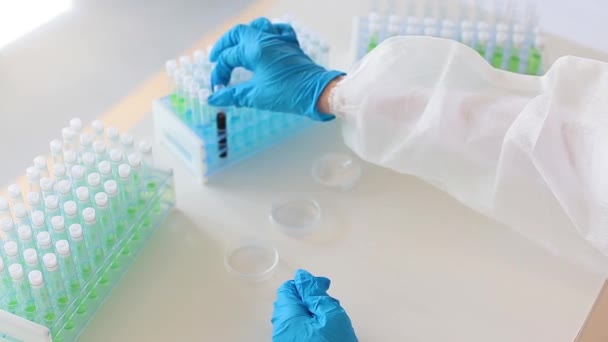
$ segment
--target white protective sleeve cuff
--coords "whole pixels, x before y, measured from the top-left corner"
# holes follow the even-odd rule
[[[561,57],[543,77],[527,76],[494,69],[472,49],[455,41],[426,37],[395,37],[387,40],[364,58],[333,91],[330,98],[332,112],[344,118],[343,132],[345,141],[361,158],[405,174],[415,175],[443,190],[464,204],[511,227],[555,254],[604,274],[608,274],[608,63],[572,57]]]

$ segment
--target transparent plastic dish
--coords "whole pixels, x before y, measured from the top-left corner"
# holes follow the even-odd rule
[[[348,190],[353,188],[358,182],[361,176],[361,164],[351,156],[343,154],[334,154],[332,153],[324,155],[315,161],[312,168],[312,178],[318,183],[324,186],[341,190]]]
[[[272,206],[270,214],[270,218],[272,222],[282,228],[287,234],[295,236],[301,236],[309,234],[317,223],[321,220],[321,209],[319,205],[315,200],[308,198],[291,198],[289,199],[283,199],[275,202]]]
[[[230,274],[242,279],[254,282],[262,281],[270,277],[278,264],[279,256],[277,249],[269,242],[255,239],[243,239],[227,249],[225,256],[225,267]]]

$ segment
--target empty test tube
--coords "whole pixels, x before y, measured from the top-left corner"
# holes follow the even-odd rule
[[[135,144],[134,137],[132,134],[128,133],[123,133],[120,138],[120,142],[122,149],[123,149],[125,154],[127,155],[134,152],[135,150]]]
[[[36,246],[34,242],[33,237],[32,229],[30,226],[24,225],[23,226],[19,226],[17,230],[19,242],[19,246],[20,250],[25,250],[29,248],[35,249]]]
[[[54,187],[55,183],[54,182],[51,178],[47,177],[43,177],[40,181],[40,186],[43,197],[45,199],[49,196],[54,194]]]
[[[83,129],[83,124],[81,119],[79,118],[72,118],[69,122],[69,127],[77,134],[81,134]]]
[[[95,158],[97,162],[101,162],[102,161],[107,160],[107,151],[105,142],[101,141],[95,141],[93,144],[93,150],[95,154]]]
[[[114,246],[116,242],[116,232],[115,219],[110,207],[109,206],[109,199],[108,195],[104,192],[100,192],[95,195],[95,208],[97,219],[99,223],[99,227],[103,230],[103,234],[105,238],[105,244],[104,248],[106,252],[111,250]]]
[[[105,141],[104,130],[104,125],[102,121],[98,120],[94,120],[91,124],[92,129],[94,134],[94,140],[97,141],[101,141],[101,142]]]
[[[84,152],[92,152],[93,137],[89,134],[87,133],[83,133],[81,134],[80,135],[80,143],[81,151]]]
[[[68,150],[64,152],[63,156],[64,162],[66,169],[67,170],[71,173],[72,168],[78,163],[78,159],[77,156],[74,151],[70,150]]]
[[[120,136],[119,131],[117,128],[113,127],[108,127],[106,130],[107,141],[107,145],[109,149],[119,148],[120,146]]]
[[[36,270],[40,271],[41,269],[39,261],[39,259],[37,251],[33,248],[27,248],[29,249],[25,249],[23,253],[23,257],[25,262],[25,269],[28,273],[32,271]]]
[[[52,218],[55,216],[57,216],[61,215],[61,211],[59,205],[60,205],[59,201],[59,197],[55,195],[50,195],[45,198],[46,217],[46,221],[50,223]]]
[[[91,202],[90,200],[91,198],[89,189],[85,186],[80,187],[76,189],[76,194],[77,206],[81,208],[91,207]]]
[[[8,186],[8,193],[9,199],[13,205],[13,206],[18,203],[24,203],[23,197],[22,195],[21,188],[16,184],[12,184]]]
[[[34,158],[34,165],[38,170],[41,178],[44,177],[49,177],[50,175],[48,168],[46,157],[42,156],[38,156]]]
[[[59,200],[60,204],[63,204],[69,201],[73,201],[73,196],[72,192],[73,192],[72,186],[70,182],[66,180],[62,180],[57,183],[57,191],[59,195]]]
[[[31,288],[31,293],[39,315],[37,322],[46,326],[51,326],[54,322],[56,317],[49,292],[44,280],[43,276],[40,270],[35,270],[28,273],[28,278]]]
[[[67,178],[66,166],[64,164],[58,163],[53,165],[53,175],[56,182],[58,182],[62,180],[66,180]]]
[[[5,217],[11,217],[10,209],[9,207],[9,203],[6,198],[2,197],[0,197],[0,219],[4,218]]]
[[[81,159],[82,159],[82,163],[85,169],[85,177],[96,170],[96,164],[95,155],[91,152],[85,152],[84,154],[83,152]]]
[[[91,252],[93,259],[95,265],[99,265],[102,263],[104,255],[103,242],[103,232],[100,227],[98,223],[95,209],[90,207],[86,208],[82,211],[84,236],[86,242],[87,248]]]
[[[44,210],[44,206],[41,198],[41,194],[38,192],[29,192],[27,195],[27,201],[30,209],[30,213],[32,213],[36,211],[40,211],[43,212]]]
[[[109,161],[103,161],[99,163],[97,168],[101,177],[102,181],[104,182],[113,178],[112,169],[111,165]]]
[[[83,284],[88,281],[92,273],[92,268],[90,262],[89,254],[84,240],[84,236],[82,226],[79,224],[74,224],[69,226],[68,230],[69,230],[71,245],[71,252],[74,258],[74,263],[77,268],[80,279]]]
[[[118,176],[118,169],[119,165],[123,162],[123,152],[118,149],[114,149],[110,151],[110,160],[112,168],[112,172],[115,178],[119,177]]]
[[[61,216],[56,216],[51,218],[52,234],[52,240],[56,241],[63,240],[67,239],[67,235],[65,223],[65,219]]]
[[[70,246],[67,240],[63,239],[58,241],[55,245],[57,253],[59,257],[59,264],[63,279],[64,279],[66,288],[72,298],[76,297],[80,291],[80,285],[79,276],[71,251]]]
[[[65,225],[68,227],[76,223],[80,223],[79,217],[78,214],[78,207],[75,201],[68,201],[63,204],[64,213],[65,217],[64,216]]]
[[[64,127],[62,130],[62,135],[64,151],[77,151],[76,137],[77,135],[72,128],[68,127]]]
[[[174,74],[177,69],[177,62],[174,60],[168,60],[165,65],[167,79],[168,81],[168,91],[170,98],[171,101],[174,101],[174,99],[176,91],[175,83]]]
[[[61,310],[65,308],[69,302],[67,294],[65,290],[64,283],[59,267],[58,261],[56,255],[53,253],[47,253],[43,255],[43,262],[45,269],[45,273],[47,282],[53,303]]]
[[[29,191],[35,191],[39,192],[40,190],[40,171],[35,167],[28,167],[26,170],[26,176],[29,186]]]
[[[31,295],[29,287],[25,280],[25,275],[24,270],[21,264],[11,264],[9,267],[9,272],[12,279],[12,286],[15,292],[15,298],[14,296],[15,303],[9,303],[9,309],[12,304],[16,307],[16,309],[25,314],[26,318],[33,320],[36,314],[36,309],[34,301]]]
[[[13,241],[17,241],[17,233],[15,229],[14,224],[11,218],[9,217],[5,217],[0,220],[0,226],[1,230],[0,237],[3,242]]]
[[[81,165],[73,165],[70,172],[72,183],[72,187],[76,189],[82,186],[86,186],[85,175],[85,168]]]
[[[19,254],[19,250],[17,242],[13,241],[7,241],[9,242],[5,242],[3,246],[6,258],[7,263],[10,264],[21,264],[21,258]]]
[[[32,228],[35,234],[37,234],[41,232],[45,232],[48,230],[47,229],[44,212],[40,211],[35,211],[31,213]]]
[[[51,154],[53,161],[54,164],[61,163],[63,163],[63,145],[61,141],[56,139],[51,141],[49,145],[50,147]]]
[[[29,225],[31,224],[30,220],[28,216],[28,211],[26,205],[22,203],[19,203],[14,206],[13,211],[15,218],[15,224],[18,226],[25,225]]]
[[[37,244],[38,248],[38,252],[42,255],[53,251],[52,241],[49,232],[45,231],[44,231],[37,234],[36,239]]]

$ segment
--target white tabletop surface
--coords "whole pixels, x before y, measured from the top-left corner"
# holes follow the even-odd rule
[[[270,341],[272,305],[277,287],[299,268],[332,278],[331,294],[339,299],[350,315],[359,339],[365,341],[572,341],[580,328],[603,281],[600,277],[568,264],[527,241],[509,228],[496,223],[464,207],[448,196],[419,180],[366,164],[360,184],[350,192],[335,192],[315,184],[310,174],[312,162],[324,152],[346,152],[337,121],[312,129],[230,169],[205,186],[198,185],[179,161],[166,150],[158,147],[156,153],[160,164],[174,166],[178,208],[154,236],[82,336],[82,341]],[[314,5],[322,1],[282,1],[269,16],[289,11],[328,38],[332,44],[334,64],[343,68],[348,62],[350,19],[354,13],[365,13],[365,1],[352,1],[352,7],[344,8],[326,1],[326,10],[316,13]],[[280,253],[280,262],[274,276],[263,283],[251,284],[234,278],[225,271],[223,259],[226,245],[248,235],[273,242]],[[272,201],[284,195],[315,197],[323,208],[322,224],[313,235],[304,239],[294,239],[283,234],[267,219]],[[138,135],[152,136],[152,120],[149,116],[132,131]],[[571,46],[556,40],[557,54]],[[576,50],[593,55],[591,50]]]

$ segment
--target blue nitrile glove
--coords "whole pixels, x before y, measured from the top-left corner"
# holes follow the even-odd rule
[[[208,98],[208,103],[214,106],[250,107],[266,110],[304,115],[316,120],[326,121],[335,117],[317,111],[316,104],[324,89],[330,81],[345,73],[338,71],[329,71],[314,63],[300,48],[295,32],[289,24],[272,24],[267,18],[259,18],[247,25],[237,25],[223,35],[213,48],[210,55],[211,61],[217,63],[211,75],[212,89],[217,85],[225,85],[229,83],[232,70],[237,67],[243,67],[253,72],[253,77],[247,82],[219,90]]]
[[[272,319],[273,329],[273,342],[358,342],[357,338],[348,315],[340,305],[339,301],[331,297],[326,293],[330,285],[330,279],[323,277],[315,277],[305,270],[297,270],[293,279],[286,282],[277,290],[277,299],[274,305],[274,310]]]

